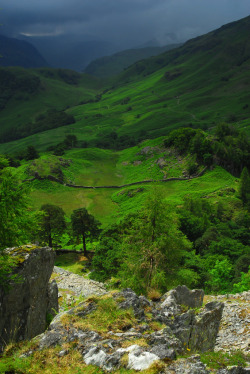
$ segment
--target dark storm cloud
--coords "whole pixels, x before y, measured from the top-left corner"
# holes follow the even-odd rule
[[[75,34],[79,36],[90,35],[96,38],[107,40],[125,45],[140,43],[155,38],[163,43],[183,40],[207,32],[224,24],[247,16],[250,12],[250,0],[244,0],[41,0],[2,0],[0,17],[2,25],[2,31],[10,35],[15,36],[22,33],[31,35],[44,34]]]

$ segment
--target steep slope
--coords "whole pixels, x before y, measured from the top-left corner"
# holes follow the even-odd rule
[[[100,84],[97,78],[91,77],[68,70],[44,68],[38,69],[27,69],[16,67],[11,68],[0,68],[0,84],[1,88],[0,97],[0,142],[4,142],[15,139],[19,139],[35,132],[30,130],[36,122],[37,124],[37,133],[46,129],[53,128],[63,125],[63,123],[46,127],[40,126],[38,122],[47,118],[51,117],[48,112],[63,111],[68,107],[78,104],[82,101],[94,101],[96,95],[99,90]]]
[[[181,47],[152,58],[140,61],[134,64],[113,80],[113,85],[97,96],[93,95],[91,99],[80,98],[73,103],[72,96],[68,95],[68,106],[77,105],[68,109],[68,113],[74,116],[76,123],[67,127],[68,131],[75,134],[79,140],[86,141],[88,145],[109,148],[124,147],[136,144],[139,140],[165,135],[173,129],[184,126],[207,129],[213,128],[217,123],[225,122],[234,123],[249,130],[250,102],[250,72],[249,68],[250,50],[249,30],[250,26],[250,16],[239,21],[226,25],[221,28],[201,37],[191,40]],[[48,138],[55,144],[65,136],[65,132],[59,128],[39,135],[39,139],[33,137],[25,141],[40,146],[46,143]],[[22,102],[22,107],[15,106],[16,117],[6,116],[4,110],[2,114],[4,124],[8,123],[8,127],[16,126],[17,118],[20,112],[32,107],[32,102],[28,99],[26,103]],[[52,108],[58,91],[51,89],[50,93],[54,100],[49,104]],[[9,145],[9,149],[14,149],[16,145]],[[117,137],[121,140],[117,145]]]
[[[250,43],[249,38],[250,16],[238,21],[227,24],[216,30],[188,41],[182,46],[177,49],[163,53],[161,56],[157,56],[143,61],[128,68],[124,73],[120,75],[118,80],[130,80],[137,79],[141,76],[145,76],[151,74],[164,67],[184,64],[188,63],[188,67],[194,71],[199,67],[199,75],[204,69],[211,73],[224,73],[230,70],[243,65],[250,59]]]
[[[95,76],[105,78],[114,76],[121,73],[123,70],[137,61],[153,56],[158,55],[168,50],[173,49],[179,46],[178,44],[174,44],[161,47],[147,47],[135,49],[131,49],[119,52],[114,54],[110,56],[105,56],[93,61],[85,68],[84,72]]]
[[[249,104],[250,96],[250,75],[249,71],[250,49],[249,31],[250,27],[250,16],[239,21],[224,26],[208,34],[190,41],[181,47],[152,58],[138,62],[130,67],[115,80],[112,88],[103,98],[99,107],[103,109],[102,113],[106,123],[116,116],[113,123],[120,134],[132,133],[138,137],[141,132],[147,131],[147,136],[153,137],[164,134],[173,128],[185,125],[207,128],[212,127],[216,123],[224,121],[234,122],[249,118],[250,110]],[[110,110],[105,112],[105,105]]]
[[[1,35],[0,36],[0,52],[1,50],[0,66],[19,66],[27,68],[34,68],[46,66],[49,66],[48,62],[47,62],[33,45],[25,41],[20,40],[15,38],[11,38]]]

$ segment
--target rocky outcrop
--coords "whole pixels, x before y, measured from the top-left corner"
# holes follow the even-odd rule
[[[220,374],[246,374],[250,372],[250,370],[246,368],[240,367],[235,366],[217,370],[211,370],[207,368],[205,364],[200,361],[200,356],[198,355],[193,355],[193,356],[183,359],[185,358],[180,359],[175,362],[171,364],[160,373],[165,374],[210,374],[208,373],[215,374],[213,373]]]
[[[216,340],[215,351],[221,351],[228,352],[238,350],[240,350],[246,354],[250,354],[250,291],[246,291],[239,294],[233,294],[213,296],[206,296],[207,301],[219,301],[224,303],[224,306],[222,318],[218,335]]]
[[[8,289],[0,288],[0,351],[8,343],[26,339],[30,339],[41,333],[45,330],[48,319],[58,311],[58,291],[56,282],[49,283],[54,264],[54,253],[51,248],[47,247],[42,248],[34,246],[26,246],[6,249],[4,252],[16,259],[16,265],[12,272],[17,275],[17,281],[10,281]]]
[[[184,285],[166,294],[158,303],[147,300],[144,296],[138,296],[130,289],[126,289],[120,292],[107,294],[101,297],[105,300],[109,299],[115,301],[118,310],[125,310],[133,314],[134,322],[118,330],[114,328],[104,334],[98,331],[98,319],[94,318],[96,331],[89,328],[80,328],[82,320],[84,325],[89,320],[88,327],[92,319],[91,315],[97,311],[99,307],[98,299],[93,297],[71,309],[56,316],[50,326],[48,331],[36,338],[36,349],[43,349],[67,342],[74,342],[74,347],[80,352],[85,363],[98,366],[108,371],[115,370],[121,366],[127,369],[142,370],[149,368],[155,361],[174,362],[178,354],[182,354],[191,351],[212,349],[215,343],[223,308],[223,303],[213,302],[198,310],[202,303],[204,294],[202,290],[189,291]],[[193,368],[197,371],[185,371],[181,373],[208,373],[202,363],[194,361],[186,366]],[[189,307],[195,305],[195,310]],[[67,354],[62,350],[63,354]]]
[[[55,278],[59,288],[63,290],[69,290],[72,294],[72,299],[74,299],[74,296],[83,296],[87,297],[91,295],[104,295],[107,291],[103,283],[97,282],[83,277],[63,269],[59,267],[55,266],[53,270]],[[58,295],[61,296],[61,294]]]
[[[179,286],[174,289],[168,292],[162,297],[163,301],[160,307],[164,312],[166,316],[174,315],[180,313],[182,307],[185,306],[189,308],[199,308],[203,305],[204,291],[202,290],[190,290],[185,286]]]
[[[206,304],[204,308],[200,309],[203,303],[204,294],[204,290],[190,290],[185,286],[179,286],[175,289],[170,291],[163,296],[163,301],[156,307],[156,311],[154,311],[155,319],[166,324],[171,327],[172,331],[181,343],[182,347],[185,347],[191,351],[201,351],[201,352],[213,349],[214,347],[223,311],[223,303],[215,302]]]
[[[186,343],[191,351],[197,351],[204,352],[213,349],[215,345],[216,339],[218,332],[223,310],[223,304],[218,302],[213,302],[205,305],[205,307],[197,316],[194,312],[191,319],[191,324],[189,327],[190,334]]]

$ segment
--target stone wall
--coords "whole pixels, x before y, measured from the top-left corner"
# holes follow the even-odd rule
[[[0,288],[0,350],[2,350],[7,343],[26,339],[30,339],[43,332],[46,327],[49,314],[55,314],[58,310],[58,291],[56,282],[49,283],[54,264],[54,253],[51,248],[47,247],[42,248],[35,246],[21,246],[23,247],[5,249],[5,252],[12,256],[17,260],[17,264],[13,271],[18,277],[18,282],[10,282],[8,289]]]

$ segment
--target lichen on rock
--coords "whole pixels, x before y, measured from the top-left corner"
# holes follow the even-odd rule
[[[33,245],[28,245],[19,247],[6,249],[5,253],[17,259],[16,267],[12,271],[18,276],[19,282],[10,281],[8,289],[0,288],[0,350],[2,350],[6,344],[26,339],[30,339],[41,333],[45,330],[47,323],[48,313],[52,315],[58,311],[58,292],[56,282],[50,285],[49,281],[53,268],[55,255],[52,249],[48,247],[40,247]]]

